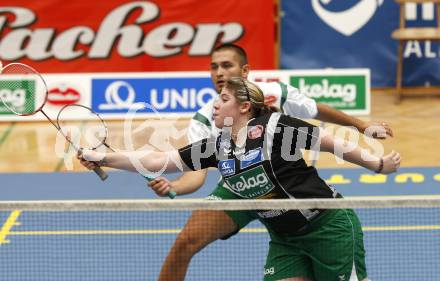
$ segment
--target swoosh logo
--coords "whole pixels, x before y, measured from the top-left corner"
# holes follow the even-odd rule
[[[369,21],[376,11],[377,8],[383,4],[383,0],[363,0],[358,3],[350,9],[340,12],[332,12],[327,10],[321,5],[321,1],[326,4],[330,3],[333,0],[312,0],[312,5],[313,9],[318,16],[328,25],[337,31],[341,33],[346,36],[350,36],[356,32],[360,29]]]

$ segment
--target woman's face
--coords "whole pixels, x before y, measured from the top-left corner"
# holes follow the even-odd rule
[[[240,115],[240,104],[237,100],[232,90],[227,89],[223,88],[219,96],[214,103],[214,113],[213,115],[214,119],[216,128],[222,128],[226,125],[227,126],[232,126],[233,122],[237,121]]]

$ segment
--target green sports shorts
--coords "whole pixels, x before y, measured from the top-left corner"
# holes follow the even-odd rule
[[[252,211],[224,211],[234,221],[237,226],[237,230],[227,236],[222,238],[224,240],[229,238],[237,233],[248,224],[252,221],[256,219],[256,214]],[[224,181],[220,180],[217,185],[214,191],[206,198],[212,200],[216,200],[243,199],[233,193],[228,189],[224,185]]]
[[[363,242],[363,235],[361,225],[357,216],[352,209],[342,209],[338,210],[328,210],[309,224],[310,226],[305,234],[294,236],[280,237],[271,232],[271,241],[264,271],[264,281],[272,281],[301,276],[306,277],[314,281],[321,281],[362,280],[367,277],[365,261],[365,252]]]

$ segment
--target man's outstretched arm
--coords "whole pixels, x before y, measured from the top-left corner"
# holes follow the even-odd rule
[[[393,137],[393,133],[392,130],[387,123],[374,121],[368,122],[363,121],[359,119],[348,115],[341,111],[336,110],[325,104],[317,103],[317,107],[318,111],[317,115],[315,119],[340,125],[345,126],[352,126],[358,129],[359,132],[364,133],[369,128],[370,128],[368,132],[370,133],[372,137],[380,139],[386,139],[388,136]]]

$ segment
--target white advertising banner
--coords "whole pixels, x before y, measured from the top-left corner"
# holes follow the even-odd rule
[[[59,110],[67,104],[80,104],[90,107],[105,120],[122,120],[129,113],[136,118],[150,118],[158,115],[162,118],[175,118],[190,117],[205,104],[217,95],[210,78],[209,72],[151,72],[147,73],[92,73],[70,74],[43,74],[48,90],[48,99],[42,110],[51,118],[55,119]],[[286,83],[298,88],[303,93],[319,102],[326,103],[336,108],[355,115],[364,115],[370,113],[370,73],[368,69],[322,69],[320,70],[306,70],[252,71],[249,80],[254,81],[273,81]],[[32,88],[21,87],[25,89],[2,87],[2,80],[0,75],[0,93],[3,99],[15,104],[23,103],[25,99],[32,99],[35,95]],[[36,121],[45,119],[44,115],[40,113],[30,116],[15,116],[3,104],[0,108],[0,121]],[[89,116],[84,116],[72,114],[69,118],[87,120]],[[18,91],[26,95],[17,95]]]

